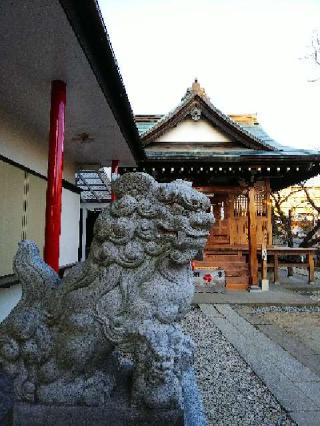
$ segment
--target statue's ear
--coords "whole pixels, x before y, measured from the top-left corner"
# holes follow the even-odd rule
[[[120,198],[126,194],[135,197],[138,195],[141,195],[154,192],[158,184],[153,177],[145,173],[138,173],[127,173],[120,177],[112,183],[112,190],[114,191],[118,198]]]

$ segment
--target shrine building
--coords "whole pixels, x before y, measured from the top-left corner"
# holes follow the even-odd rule
[[[215,218],[205,252],[203,261],[195,262],[195,266],[205,265],[224,269],[226,276],[226,288],[232,290],[245,290],[258,284],[258,267],[262,249],[271,252],[273,248],[270,193],[320,174],[320,154],[313,151],[298,149],[281,145],[272,139],[263,129],[254,114],[240,115],[226,115],[215,107],[196,79],[175,109],[165,115],[136,115],[136,122],[145,151],[145,159],[139,162],[139,168],[121,168],[120,174],[133,170],[144,171],[152,175],[159,181],[165,182],[180,178],[191,181],[196,188],[208,195]]]

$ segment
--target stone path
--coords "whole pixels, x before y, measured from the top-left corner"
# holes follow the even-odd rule
[[[305,366],[316,374],[320,376],[320,306],[257,306],[239,305],[237,306],[233,305],[233,309],[252,325],[288,352]]]
[[[223,304],[216,304],[214,305],[200,305],[201,311],[210,318],[222,333],[237,350],[243,358],[252,368],[268,387],[272,393],[286,410],[298,425],[309,426],[320,426],[320,376],[316,375],[308,368],[257,329],[234,311],[229,305]]]
[[[280,286],[270,285],[270,291],[260,292],[230,292],[226,291],[225,293],[195,293],[193,300],[193,304],[237,304],[250,304],[255,305],[259,304],[284,305],[319,305],[319,300],[313,300],[308,296],[292,291]],[[310,290],[313,289],[309,285]]]

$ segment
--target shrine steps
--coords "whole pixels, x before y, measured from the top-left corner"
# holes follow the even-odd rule
[[[249,283],[249,274],[247,261],[245,256],[240,255],[236,254],[219,254],[207,252],[205,256],[203,261],[198,261],[194,262],[195,268],[199,267],[214,268],[220,268],[225,271],[226,281],[226,289],[233,291],[244,291],[248,289]]]

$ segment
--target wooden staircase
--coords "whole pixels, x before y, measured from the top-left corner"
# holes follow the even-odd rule
[[[195,261],[194,264],[195,269],[199,267],[213,268],[218,267],[225,271],[226,279],[226,287],[228,290],[239,291],[243,291],[248,289],[249,283],[249,274],[247,261],[245,256],[236,253],[230,254],[221,254],[213,253],[207,250],[203,261]]]

